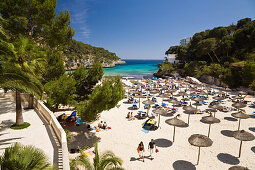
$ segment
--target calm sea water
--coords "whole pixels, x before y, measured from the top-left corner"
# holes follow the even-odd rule
[[[158,63],[162,63],[164,61],[162,60],[123,60],[126,61],[126,64],[122,65],[116,65],[115,67],[111,68],[104,68],[104,75],[107,76],[114,76],[119,75],[123,77],[123,76],[127,76],[139,78],[145,77],[143,78],[152,77],[153,73],[158,69]]]

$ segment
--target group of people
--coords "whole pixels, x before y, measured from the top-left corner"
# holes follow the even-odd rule
[[[101,129],[107,129],[107,125],[106,122],[101,121],[98,123],[98,127]]]
[[[148,145],[148,149],[150,152],[151,161],[153,159],[152,156],[153,152],[154,154],[154,148],[156,153],[158,152],[158,148],[157,150],[156,145],[153,139],[152,138]],[[141,141],[138,146],[137,151],[139,155],[139,159],[143,159],[143,163],[144,161],[144,154],[145,150],[143,142]]]
[[[133,116],[133,112],[128,112],[127,118],[129,119],[127,120],[135,120],[135,117]]]

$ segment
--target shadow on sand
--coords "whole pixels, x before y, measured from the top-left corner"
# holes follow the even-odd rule
[[[160,147],[168,147],[172,146],[172,141],[171,141],[167,139],[159,138],[160,139],[155,139],[154,141],[157,146]]]
[[[232,121],[239,121],[235,118],[231,117],[224,117],[225,120]]]
[[[131,156],[130,161],[143,161],[143,159],[142,158],[138,158],[132,157]],[[152,161],[154,158],[152,158],[149,156],[144,156],[144,159],[148,159]]]
[[[250,127],[249,130],[253,132],[255,132],[255,127]]]
[[[223,130],[222,129],[221,134],[228,137],[233,137],[232,132],[234,131],[227,130]]]
[[[255,154],[255,147],[254,145],[251,149]]]
[[[217,155],[217,157],[221,162],[232,165],[236,165],[240,163],[239,159],[236,157],[232,155],[225,153],[221,153]]]
[[[195,164],[194,166],[191,162],[190,162],[183,160],[178,160],[174,162],[173,165],[174,170],[196,170]]]
[[[99,138],[94,134],[97,132],[92,132],[87,129],[86,125],[82,125],[78,126],[70,126],[72,127],[65,126],[62,128],[67,129],[70,131],[71,138],[69,146],[69,148],[73,149],[77,149],[78,147],[82,148],[86,146],[93,147],[95,142],[96,141],[100,142],[100,138]],[[103,132],[104,131],[100,132],[103,133]]]

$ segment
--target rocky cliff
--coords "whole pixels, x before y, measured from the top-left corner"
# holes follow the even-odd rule
[[[88,68],[92,66],[94,62],[94,59],[82,59],[70,58],[66,58],[64,62],[66,67],[66,70],[74,70],[78,68],[80,66],[84,66]],[[100,62],[104,68],[115,67],[117,65],[126,64],[126,62],[121,60],[120,58],[119,60],[103,62]]]

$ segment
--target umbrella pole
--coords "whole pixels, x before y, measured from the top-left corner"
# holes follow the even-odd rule
[[[208,136],[209,138],[210,132],[211,124],[209,124]]]
[[[240,127],[240,123],[241,119],[240,117],[239,120],[238,130],[239,132]]]
[[[139,110],[140,108],[140,96],[139,98]]]
[[[160,121],[160,113],[159,115],[158,123],[158,127],[159,127]]]
[[[239,153],[239,157],[240,159],[241,153],[242,141],[242,139],[240,143]]]
[[[174,143],[175,135],[175,127],[174,125],[174,130],[173,137],[173,141]]]
[[[188,125],[189,123],[190,117],[190,113],[188,113]]]
[[[200,146],[199,149],[198,155],[197,166],[199,164],[200,152]]]

